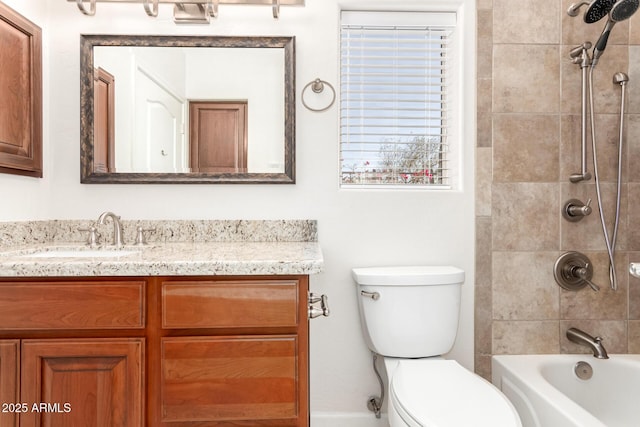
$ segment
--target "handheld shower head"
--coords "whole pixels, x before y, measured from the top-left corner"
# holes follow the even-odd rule
[[[630,18],[637,10],[640,5],[640,0],[617,0],[609,12],[609,17],[604,29],[600,37],[596,43],[593,52],[593,59],[592,64],[594,67],[606,47],[610,33],[615,24]]]
[[[623,21],[630,18],[637,10],[640,5],[640,0],[618,0],[611,9],[609,13],[609,19],[613,21],[618,22]]]
[[[567,12],[568,15],[573,17],[577,16],[581,7],[585,5],[589,5],[583,16],[584,22],[588,24],[594,23],[605,17],[616,3],[616,0],[592,0],[591,2],[585,1],[571,4]]]

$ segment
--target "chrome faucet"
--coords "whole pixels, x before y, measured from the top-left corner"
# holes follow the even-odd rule
[[[593,352],[594,357],[601,359],[609,359],[606,350],[602,344],[602,337],[593,337],[585,332],[579,329],[575,328],[571,328],[567,330],[566,335],[569,340],[575,343],[589,347]]]
[[[120,217],[111,212],[104,212],[99,216],[98,220],[98,224],[104,224],[107,217],[109,217],[112,219],[113,227],[113,243],[117,248],[121,248],[123,245],[122,233],[123,235],[122,225],[120,221]]]

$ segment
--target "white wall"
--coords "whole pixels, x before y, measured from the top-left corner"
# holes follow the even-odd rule
[[[311,278],[313,291],[329,294],[332,317],[313,320],[311,324],[311,411],[315,426],[326,425],[339,426],[381,425],[366,411],[365,402],[369,396],[378,393],[378,385],[371,369],[370,355],[361,336],[355,290],[349,270],[356,266],[423,263],[428,264],[452,264],[467,270],[467,280],[463,290],[461,326],[456,345],[450,356],[471,368],[473,364],[474,205],[473,187],[475,132],[474,116],[475,22],[473,0],[439,0],[439,5],[445,8],[463,1],[465,26],[468,30],[464,88],[467,119],[463,133],[463,187],[458,192],[384,191],[345,191],[338,188],[338,106],[324,113],[314,113],[305,109],[300,101],[300,90],[317,76],[338,86],[338,28],[340,7],[379,7],[405,5],[407,9],[424,7],[426,0],[308,0],[305,8],[282,7],[280,20],[272,20],[269,7],[220,6],[220,18],[207,26],[177,26],[172,22],[171,7],[161,6],[159,19],[147,18],[142,5],[98,4],[97,17],[81,16],[74,3],[58,0],[48,0],[48,19],[41,0],[4,0],[45,28],[45,178],[40,180],[0,175],[1,200],[0,220],[96,218],[103,210],[113,210],[124,218],[169,219],[318,219],[319,237],[325,256],[325,272]],[[295,35],[297,74],[297,185],[81,185],[79,158],[79,37],[81,33],[197,34],[212,35]],[[332,413],[341,416],[330,422]]]

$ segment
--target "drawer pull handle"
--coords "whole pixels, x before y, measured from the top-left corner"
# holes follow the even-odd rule
[[[330,311],[328,305],[328,297],[325,295],[317,296],[312,293],[308,293],[308,317],[311,319],[321,316],[329,317]],[[320,307],[315,306],[320,302]]]

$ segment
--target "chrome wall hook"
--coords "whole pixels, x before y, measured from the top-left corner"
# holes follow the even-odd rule
[[[278,19],[279,18],[280,6],[280,0],[271,0],[273,1],[272,5],[273,13],[273,17],[274,19]]]

